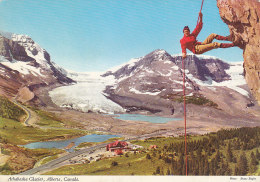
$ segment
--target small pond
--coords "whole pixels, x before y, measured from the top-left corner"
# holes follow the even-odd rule
[[[81,143],[86,142],[102,142],[107,140],[111,138],[120,137],[117,135],[101,135],[93,134],[91,135],[87,135],[77,138],[65,140],[56,141],[38,142],[31,143],[24,145],[23,146],[30,149],[45,148],[54,148],[63,149],[73,142],[76,144],[68,151],[71,151],[77,146]]]
[[[114,117],[121,120],[139,121],[144,121],[152,123],[166,123],[170,121],[182,120],[182,118],[165,117],[157,116],[151,116],[139,114],[115,114],[115,116]]]

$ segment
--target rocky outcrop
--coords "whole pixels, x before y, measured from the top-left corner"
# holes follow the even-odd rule
[[[224,62],[217,58],[203,57],[203,61],[198,57],[194,55],[189,55],[185,60],[185,69],[186,69],[196,78],[203,81],[207,81],[209,76],[213,81],[220,82],[230,79],[230,75],[229,75],[225,72],[230,68],[229,64]],[[177,56],[173,58],[173,62],[180,68],[182,68],[182,56]]]
[[[31,100],[35,97],[35,94],[31,91],[30,90],[28,87],[24,86],[25,87],[20,88],[17,95],[17,100],[22,102],[23,103],[27,102]]]
[[[156,50],[143,57],[133,59],[117,68],[109,71],[102,75],[104,78],[109,76],[115,79],[114,83],[108,84],[105,91],[106,97],[118,104],[130,112],[135,111],[147,111],[151,113],[158,113],[169,114],[173,113],[179,114],[183,112],[182,107],[183,83],[182,55],[171,55],[163,50]],[[189,99],[188,104],[208,106],[220,109],[231,114],[240,112],[241,108],[246,108],[251,102],[251,96],[248,92],[245,80],[243,76],[243,70],[242,63],[227,63],[213,56],[197,55],[187,55],[185,62],[186,74],[186,94]],[[238,105],[237,103],[243,103]]]
[[[260,15],[260,2],[257,0],[217,0],[217,5],[219,9],[220,15],[223,21],[227,24],[229,28],[231,33],[235,34],[235,41],[237,41],[240,48],[244,50],[243,57],[244,57],[244,61],[245,77],[248,85],[252,93],[258,101],[260,106],[260,21],[259,23]]]
[[[24,61],[29,61],[27,62],[34,61],[35,63],[35,60],[27,55],[27,54],[24,47],[23,47],[16,42],[15,42],[0,35],[0,55],[4,56],[7,60],[12,61],[14,60],[12,59]]]
[[[4,33],[0,31],[0,95],[2,95],[10,98],[16,96],[17,100],[24,102],[28,102],[32,100],[37,100],[37,89],[45,87],[52,87],[52,85],[64,85],[69,84],[75,82],[66,76],[66,72],[52,61],[50,56],[48,52],[35,42],[27,35],[21,35],[9,33]]]

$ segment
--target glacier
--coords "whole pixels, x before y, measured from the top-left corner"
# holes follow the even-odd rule
[[[92,112],[110,114],[121,113],[126,111],[119,105],[110,100],[104,95],[103,90],[105,90],[106,86],[113,84],[115,80],[113,76],[105,77],[99,76],[103,73],[97,72],[93,72],[79,73],[75,72],[67,71],[68,72],[67,76],[78,82],[71,85],[59,87],[49,92],[49,95],[54,103],[59,106],[73,109],[78,110],[84,112]]]

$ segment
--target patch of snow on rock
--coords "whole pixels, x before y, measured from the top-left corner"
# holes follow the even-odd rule
[[[22,46],[25,47],[25,52],[26,50],[27,55],[33,58],[41,65],[46,68],[50,68],[50,66],[47,62],[46,58],[45,58],[44,54],[46,51],[38,44],[33,41],[28,35],[12,34],[12,40],[16,42]]]
[[[198,84],[202,86],[211,87],[224,86],[234,90],[243,95],[247,97],[249,97],[249,93],[245,90],[240,87],[238,87],[246,84],[246,82],[243,75],[243,63],[241,62],[238,62],[234,63],[229,63],[230,65],[230,69],[226,70],[227,74],[231,75],[231,79],[218,83],[211,79],[213,78],[207,77],[206,76],[207,80],[206,81],[202,81],[194,77],[193,76],[192,74],[188,73],[186,75],[188,78],[194,81]]]
[[[107,72],[109,72],[109,71],[113,73],[117,71],[123,67],[126,66],[128,66],[129,69],[135,65],[135,63],[136,63],[144,57],[139,57],[141,58],[133,58],[131,59],[126,63],[121,64],[121,65],[110,68]]]
[[[33,74],[35,76],[45,76],[43,75],[42,75],[40,70],[42,69],[38,68],[37,68],[33,66],[28,65],[28,63],[19,61],[9,62],[8,60],[6,61],[0,62],[4,65],[25,75],[29,74]]]
[[[159,95],[157,94],[161,93],[161,91],[155,92],[141,92],[138,90],[134,88],[130,88],[129,91],[135,93],[135,94],[139,94],[152,95]]]

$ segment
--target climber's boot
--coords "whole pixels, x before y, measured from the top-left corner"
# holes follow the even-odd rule
[[[236,45],[233,43],[221,43],[220,48],[225,48],[234,47]]]

